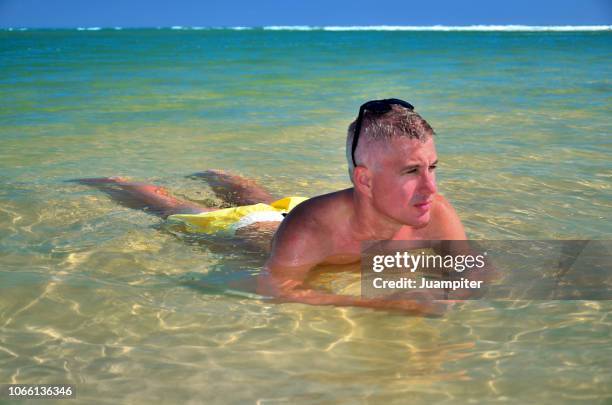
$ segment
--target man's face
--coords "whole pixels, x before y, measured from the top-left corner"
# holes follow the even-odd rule
[[[433,137],[429,137],[426,141],[404,137],[395,137],[385,145],[377,146],[381,149],[374,154],[376,163],[372,169],[372,196],[374,207],[383,215],[401,224],[416,227],[423,227],[429,222],[432,203],[436,192],[435,167],[437,163],[437,157]]]

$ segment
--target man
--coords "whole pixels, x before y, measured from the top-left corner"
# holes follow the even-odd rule
[[[394,300],[365,299],[324,293],[303,287],[304,281],[310,269],[321,264],[344,264],[359,261],[361,242],[372,240],[466,240],[462,224],[450,203],[436,191],[435,171],[438,161],[431,127],[413,108],[410,104],[397,99],[371,101],[362,106],[357,120],[349,126],[346,147],[349,173],[354,187],[307,200],[291,211],[280,226],[273,239],[272,250],[264,274],[260,279],[259,292],[289,301],[311,304],[329,304],[401,309],[418,312],[431,310],[429,303],[398,299]]]
[[[343,305],[395,309],[419,313],[435,311],[435,303],[401,299],[371,299],[331,294],[306,288],[305,280],[310,270],[321,264],[346,264],[359,262],[361,243],[370,240],[466,240],[462,224],[450,203],[437,193],[435,171],[438,161],[434,140],[434,131],[409,103],[396,99],[370,101],[361,106],[357,119],[349,126],[346,151],[353,187],[307,200],[293,209],[283,221],[273,237],[271,252],[258,283],[258,293],[284,301],[320,305]],[[210,209],[191,203],[178,200],[159,187],[128,182],[119,178],[104,179],[85,179],[80,182],[96,185],[112,183],[131,196],[133,201],[139,202],[165,216],[178,213],[210,211]],[[207,179],[216,193],[235,205],[272,201],[272,197],[254,182],[216,171],[199,174]],[[275,228],[278,222],[258,222],[237,233],[245,237]]]

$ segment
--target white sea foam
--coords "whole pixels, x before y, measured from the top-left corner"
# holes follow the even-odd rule
[[[266,26],[262,28],[265,30],[271,30],[276,31],[281,30],[302,31],[320,30],[321,28],[322,27],[306,26]]]
[[[325,26],[321,27],[317,26],[267,26],[262,28],[265,30],[282,30],[305,31],[323,30],[324,31],[511,31],[509,32],[518,31],[608,31],[612,30],[612,25],[573,26],[538,26],[516,25],[482,25],[460,26],[445,26],[441,25],[427,26],[398,26],[379,25],[375,26]]]
[[[171,29],[174,30],[181,30],[185,28],[182,26],[172,26]]]

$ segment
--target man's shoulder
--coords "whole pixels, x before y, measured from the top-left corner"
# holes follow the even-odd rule
[[[454,209],[450,201],[441,194],[440,195],[439,193],[435,195],[434,200],[434,206],[433,204],[434,211],[443,215],[447,215],[451,210],[454,211]]]
[[[436,194],[432,210],[432,219],[431,223],[432,231],[436,236],[436,239],[465,239],[465,232],[463,226],[455,209],[451,203],[442,194]]]

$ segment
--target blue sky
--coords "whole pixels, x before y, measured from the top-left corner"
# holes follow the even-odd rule
[[[506,24],[539,25],[612,25],[612,0],[451,0],[399,1],[391,2],[368,0],[236,0],[215,1],[205,0],[179,0],[171,1],[149,0],[0,0],[0,27],[105,27],[120,26],[124,27],[189,26],[251,26],[284,25],[459,25],[485,24],[489,25]]]

